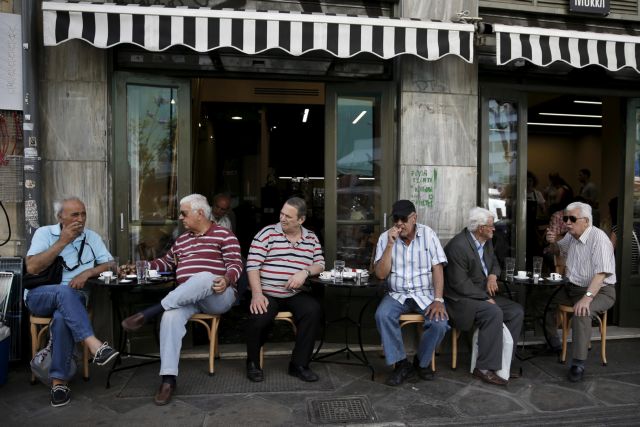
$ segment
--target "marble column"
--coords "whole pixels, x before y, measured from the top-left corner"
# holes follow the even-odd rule
[[[408,198],[416,203],[419,221],[433,228],[444,243],[464,227],[468,210],[477,203],[478,147],[478,69],[475,63],[469,64],[457,57],[448,56],[436,61],[426,61],[406,55],[398,60],[399,96],[399,161],[398,182],[399,198]],[[459,0],[444,1],[434,0],[403,0],[400,5],[402,17],[448,21],[460,11],[468,10],[471,16],[477,16],[479,2]]]
[[[112,221],[111,179],[108,166],[110,152],[108,124],[108,106],[107,51],[93,47],[82,41],[73,40],[54,47],[41,47],[40,81],[39,86],[40,141],[38,145],[39,154],[42,158],[41,178],[40,183],[42,187],[41,225],[55,223],[53,201],[66,196],[76,196],[84,201],[87,211],[87,227],[101,235],[109,249],[113,249],[109,226]],[[96,333],[100,338],[108,338],[111,334],[110,305],[106,292],[93,292],[94,317],[93,322]]]

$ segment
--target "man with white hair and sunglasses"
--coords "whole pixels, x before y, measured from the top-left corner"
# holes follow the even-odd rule
[[[574,316],[572,320],[573,338],[573,357],[568,377],[571,382],[581,381],[584,374],[584,364],[587,358],[592,326],[592,315],[603,312],[612,307],[616,300],[615,287],[616,282],[614,250],[609,237],[600,229],[592,225],[592,209],[587,203],[575,202],[567,206],[563,219],[569,231],[562,239],[551,230],[547,230],[546,239],[551,245],[551,249],[554,254],[562,254],[566,259],[566,268],[565,275],[569,283],[555,297],[548,312],[546,322],[547,335],[554,350],[560,349],[560,341],[557,335],[554,307],[558,304],[573,306]]]

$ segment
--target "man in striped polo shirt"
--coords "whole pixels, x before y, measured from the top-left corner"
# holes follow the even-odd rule
[[[300,288],[309,276],[316,275],[324,270],[324,259],[321,246],[315,233],[302,227],[306,213],[306,205],[304,200],[295,196],[286,201],[280,212],[280,222],[263,228],[254,237],[249,251],[247,263],[247,273],[252,295],[250,306],[250,321],[247,327],[247,376],[251,381],[259,382],[264,380],[264,374],[259,363],[260,359],[260,349],[264,344],[275,317],[279,311],[289,311],[293,313],[297,331],[295,344],[288,370],[289,374],[307,382],[318,381],[318,376],[308,367],[321,323],[322,311],[319,302],[307,293],[301,292]]]
[[[563,220],[567,225],[568,232],[561,240],[552,230],[548,230],[546,236],[548,242],[552,244],[552,252],[562,254],[566,259],[566,268],[565,275],[570,283],[565,286],[565,292],[559,292],[552,302],[552,309],[548,311],[546,322],[547,335],[554,350],[559,350],[561,344],[557,335],[555,315],[555,305],[560,304],[573,306],[574,315],[572,319],[573,339],[573,361],[568,375],[569,381],[576,382],[582,380],[584,373],[584,363],[587,358],[592,326],[592,315],[606,311],[615,303],[616,295],[614,286],[616,282],[614,250],[609,238],[603,231],[592,225],[592,209],[587,203],[575,202],[567,206]]]
[[[436,233],[426,225],[417,223],[417,214],[414,204],[408,200],[398,200],[392,207],[393,227],[380,235],[377,245],[375,259],[375,275],[380,279],[387,279],[388,291],[376,311],[375,318],[382,342],[387,364],[396,366],[386,381],[386,385],[397,386],[417,373],[424,380],[433,379],[433,373],[429,367],[433,352],[448,330],[448,318],[443,299],[443,267],[448,262]],[[399,320],[400,315],[415,311],[424,315],[424,331],[412,365],[406,357]]]
[[[145,323],[162,313],[160,332],[160,347],[162,383],[153,401],[158,405],[168,404],[175,389],[182,339],[186,332],[186,323],[192,315],[201,312],[212,314],[222,314],[232,307],[236,299],[235,285],[243,269],[238,240],[230,230],[211,222],[211,208],[204,196],[197,194],[193,194],[183,198],[180,202],[180,219],[187,231],[178,237],[168,252],[162,257],[150,262],[150,268],[162,271],[175,271],[179,286],[162,299],[161,303],[150,307],[123,320],[122,327],[129,331],[136,331]]]

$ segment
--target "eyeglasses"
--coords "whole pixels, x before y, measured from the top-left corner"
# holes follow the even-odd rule
[[[69,271],[73,271],[81,266],[95,261],[96,257],[95,258],[95,253],[89,243],[86,243],[86,247],[88,247],[92,254],[92,258],[88,260],[83,260],[83,255],[85,246],[86,238],[81,241],[80,249],[76,248],[72,243],[72,247],[76,250],[78,258],[77,264],[73,267],[69,267],[63,259],[62,263],[65,270]]]
[[[585,219],[586,217],[567,216],[563,216],[562,218],[563,222],[567,222],[576,223],[578,219]]]

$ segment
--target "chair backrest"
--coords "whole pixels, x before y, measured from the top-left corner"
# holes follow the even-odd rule
[[[0,272],[0,321],[4,322],[6,317],[8,307],[10,299],[13,280],[14,274],[9,272]]]

